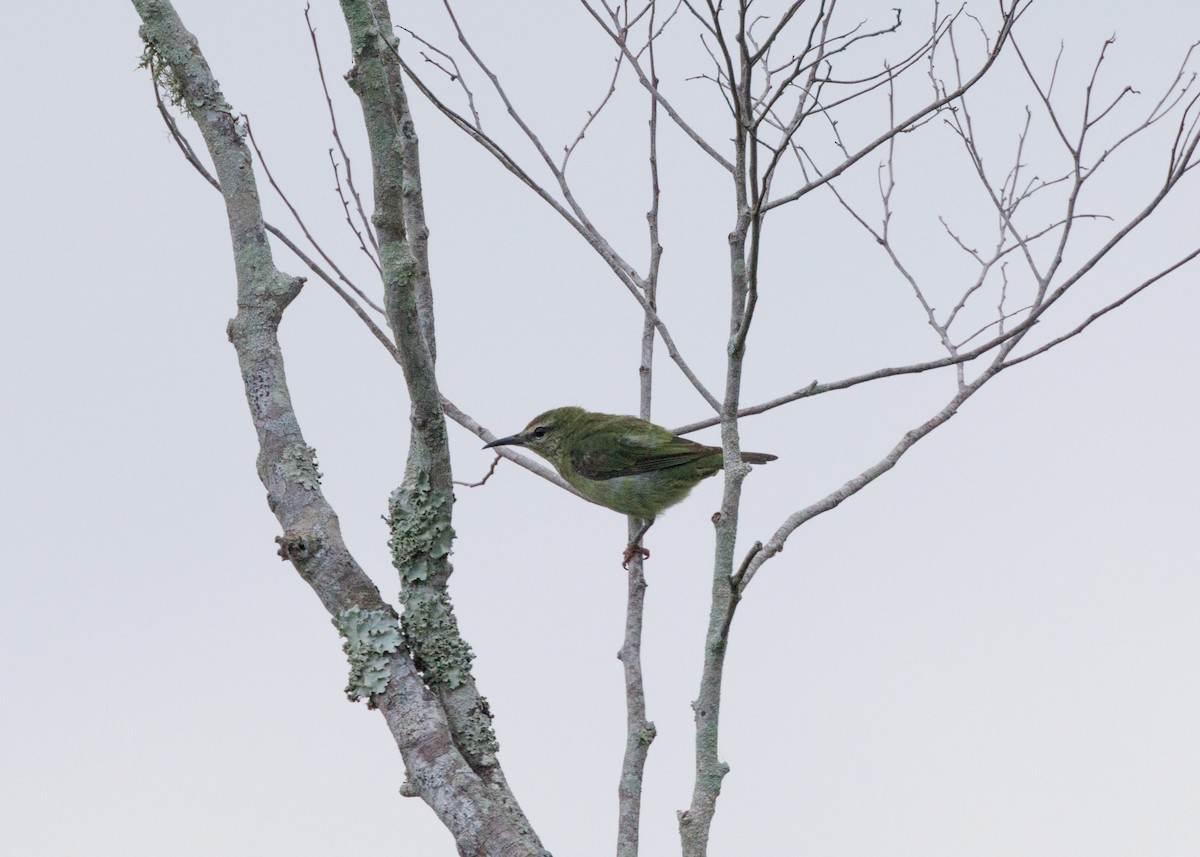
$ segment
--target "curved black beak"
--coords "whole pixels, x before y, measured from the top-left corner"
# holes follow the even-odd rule
[[[507,437],[499,438],[484,445],[483,448],[486,449],[506,445],[525,445],[526,441],[520,434]]]

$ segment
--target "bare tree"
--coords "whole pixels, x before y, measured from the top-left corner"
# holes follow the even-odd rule
[[[1056,94],[1059,59],[1049,69],[1022,48],[1021,23],[1030,3],[1002,0],[988,11],[932,5],[916,39],[907,42],[908,12],[846,12],[837,1],[781,3],[765,11],[750,0],[634,4],[581,0],[580,8],[614,52],[611,81],[561,151],[543,141],[448,0],[442,1],[452,45],[394,24],[385,0],[343,0],[354,60],[347,79],[360,101],[371,152],[373,203],[368,216],[326,91],[337,154],[329,153],[346,222],[381,277],[382,301],[351,281],[315,241],[294,206],[287,205],[319,261],[281,229],[263,221],[249,148],[251,126],[225,101],[196,43],[166,0],[135,0],[162,114],[185,157],[224,196],[237,268],[239,313],[229,326],[260,444],[259,473],[281,527],[280,549],[334,617],[352,666],[349,694],[382,711],[407,767],[406,793],[425,799],[453,835],[462,854],[546,854],[503,777],[488,705],[472,677],[470,648],[459,633],[448,590],[453,484],[446,435],[447,417],[487,441],[495,436],[440,393],[435,370],[437,350],[420,162],[408,90],[410,86],[556,212],[590,246],[641,309],[639,415],[651,419],[654,344],[660,342],[710,414],[676,432],[719,425],[726,463],[722,501],[715,523],[711,603],[695,709],[695,772],[691,804],[678,815],[682,852],[704,855],[726,767],[718,751],[724,658],[737,606],[760,571],[800,527],[873,483],[1001,372],[1048,352],[1200,255],[1200,244],[1178,258],[1153,262],[1114,299],[1063,305],[1119,244],[1150,220],[1198,162],[1200,111],[1190,50],[1171,79],[1135,113],[1133,88],[1100,82],[1111,40],[1100,47],[1082,92]],[[267,234],[273,235],[346,302],[402,369],[410,397],[412,430],[405,473],[390,502],[391,550],[401,581],[402,613],[386,602],[346,549],[290,402],[277,333],[282,315],[305,281],[275,267]],[[886,259],[921,310],[942,354],[919,362],[900,362],[832,381],[797,379],[795,390],[753,405],[743,402],[743,374],[768,256],[767,221],[818,198],[830,199]],[[927,372],[953,375],[950,399],[837,488],[783,516],[776,530],[740,557],[735,553],[744,478],[739,421],[810,398],[898,376]],[[659,138],[667,126],[704,154],[729,192],[729,333],[723,385],[714,393],[685,358],[657,308],[661,260]],[[646,114],[647,226],[644,262],[633,262],[602,232],[568,175],[571,160],[622,83],[640,91]],[[897,178],[909,140],[949,134],[992,226],[986,233],[940,218],[947,244],[973,271],[966,279],[926,272],[898,234]],[[638,854],[643,772],[655,729],[647,717],[640,652],[646,586],[641,557],[630,564],[623,661],[628,733],[619,786],[618,855]],[[1085,194],[1134,140],[1156,143],[1159,160],[1142,180],[1143,206],[1115,218]],[[979,86],[1003,60],[1023,74],[1031,105],[1011,147],[982,130]],[[699,41],[710,64],[678,79],[664,79],[655,52],[665,34],[680,31]],[[722,106],[718,119],[685,115],[676,86],[710,86]],[[195,119],[214,165],[215,176],[192,150],[162,97]],[[1056,139],[1058,158],[1032,165],[1027,141],[1041,131]],[[866,203],[844,179],[876,167],[877,199]],[[504,447],[499,454],[569,491],[570,487],[544,466]],[[505,140],[514,129],[534,155],[525,160]],[[506,133],[491,132],[488,105],[501,109]],[[280,190],[254,146],[269,184]]]

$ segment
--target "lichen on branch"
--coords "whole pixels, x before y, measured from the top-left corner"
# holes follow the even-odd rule
[[[391,535],[389,542],[394,564],[404,585],[427,580],[431,571],[431,561],[441,560],[449,555],[455,534],[451,524],[452,492],[433,488],[428,471],[422,470],[410,476],[390,496],[388,522]]]
[[[381,693],[386,689],[391,671],[391,657],[402,645],[402,636],[398,621],[390,612],[379,610],[364,611],[356,606],[342,611],[331,620],[344,639],[343,648],[350,665],[349,681],[344,691],[350,700],[370,699],[372,695]]]

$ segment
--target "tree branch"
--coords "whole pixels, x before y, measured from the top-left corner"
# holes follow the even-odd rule
[[[1007,42],[1013,26],[1023,10],[1019,6],[1019,0],[1012,0],[1008,8],[1003,12],[1002,23],[995,43],[984,62],[972,77],[954,90],[934,100],[889,129],[848,157],[835,167],[791,193],[764,203],[763,210],[767,211],[797,200],[833,180],[884,143],[961,97],[983,78],[995,63]]]
[[[1122,305],[1159,280],[1200,256],[1200,248],[1197,248],[1173,264],[1147,279],[1117,300],[1092,313],[1081,323],[1071,330],[1025,354],[1004,360],[1004,368],[1016,365],[1039,355],[1080,334],[1096,320]]]
[[[635,551],[627,566],[627,599],[624,641],[618,655],[623,667],[626,708],[626,740],[618,789],[617,857],[637,857],[639,849],[641,806],[644,771],[649,749],[656,735],[655,725],[647,719],[647,715],[641,659],[641,645],[647,582],[644,573],[644,555]],[[653,362],[655,331],[653,312],[656,308],[658,276],[663,248],[659,240],[659,218],[660,189],[658,171],[658,102],[651,97],[649,105],[648,157],[650,177],[651,201],[647,217],[650,262],[644,292],[649,311],[644,315],[639,368],[639,416],[649,422],[652,414]],[[649,7],[649,25],[648,59],[651,77],[655,76],[654,37],[655,3],[651,0]],[[642,530],[643,521],[630,517],[628,521],[628,537],[631,543]]]
[[[229,336],[236,350],[259,443],[258,470],[271,507],[285,532],[279,539],[281,556],[291,561],[331,614],[340,618],[353,609],[385,617],[396,615],[345,547],[336,516],[320,490],[314,451],[304,441],[289,395],[277,333],[284,310],[299,293],[303,281],[275,268],[263,222],[251,159],[234,114],[217,85],[194,37],[185,29],[169,0],[132,0],[143,22],[141,34],[149,49],[167,68],[204,136],[226,204],[238,286],[238,315],[229,323]],[[463,854],[482,854],[499,841],[513,854],[542,855],[540,846],[511,825],[505,809],[455,746],[443,709],[429,693],[408,652],[401,648],[389,656],[389,678],[370,701],[383,711],[412,779],[455,837]]]
[[[312,45],[318,73],[330,120],[331,134],[336,144],[346,171],[346,184],[356,205],[356,210],[362,225],[361,233],[350,216],[348,203],[342,193],[336,166],[330,151],[330,158],[334,166],[335,180],[339,197],[346,212],[347,222],[358,239],[363,252],[370,258],[377,271],[382,275],[382,271],[378,259],[379,249],[374,230],[366,213],[359,193],[354,183],[351,159],[341,139],[336,120],[336,115],[326,81],[316,33],[309,16],[310,4],[306,3],[304,14]],[[371,245],[372,250],[368,250],[362,238],[364,232]]]
[[[354,64],[347,79],[360,100],[372,156],[375,216],[384,280],[385,307],[396,341],[409,397],[412,431],[403,481],[389,499],[389,520],[393,563],[401,575],[402,629],[424,679],[445,710],[455,743],[478,776],[487,784],[506,819],[495,848],[512,848],[520,853],[540,853],[541,847],[508,786],[495,755],[498,745],[491,724],[491,713],[471,674],[472,651],[461,635],[448,593],[451,564],[453,484],[444,414],[434,368],[434,326],[417,136],[394,54],[392,28],[385,0],[346,0],[341,4],[350,36]]]
[[[613,24],[613,30],[587,0],[581,0],[581,4],[620,49],[641,83],[683,133],[695,143],[719,165],[730,172],[734,169],[733,165],[695,131],[663,96],[656,85],[652,82],[635,55],[631,51],[627,44],[624,31],[619,27],[611,10],[605,5]]]
[[[789,516],[764,545],[749,561],[739,581],[738,596],[743,593],[763,564],[782,551],[787,538],[800,526],[815,517],[833,509],[893,468],[904,454],[923,438],[954,416],[962,405],[989,380],[1005,367],[999,363],[994,363],[977,378],[961,388],[945,407],[928,420],[905,434],[886,456],[820,500]]]

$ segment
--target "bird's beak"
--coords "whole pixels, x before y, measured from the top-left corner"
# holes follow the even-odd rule
[[[521,435],[514,435],[507,437],[499,438],[484,445],[483,448],[486,449],[506,445],[518,445],[523,446],[527,443]]]

